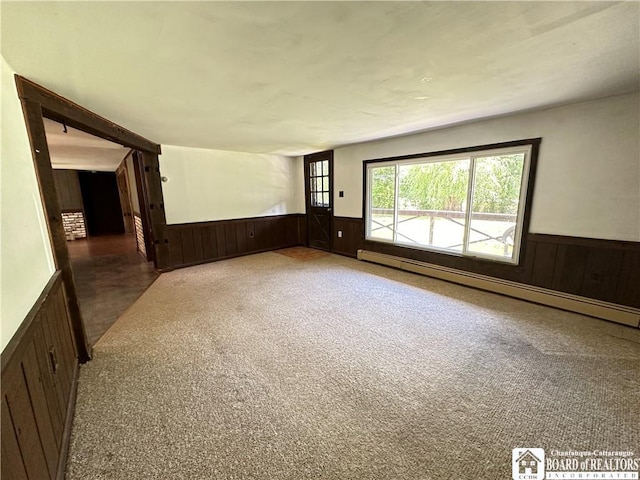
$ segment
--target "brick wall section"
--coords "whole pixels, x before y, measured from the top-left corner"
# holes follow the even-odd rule
[[[146,253],[143,229],[141,217],[135,214],[134,215],[134,224],[136,237],[137,245],[138,250],[146,257]]]
[[[82,211],[76,211],[74,212],[63,212],[62,215],[63,225],[67,239],[83,238],[87,238],[85,219]]]

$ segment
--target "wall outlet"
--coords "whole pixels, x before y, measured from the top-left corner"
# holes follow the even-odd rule
[[[344,233],[340,230],[338,230],[337,233],[338,238],[342,238],[343,234]]]
[[[339,197],[342,198],[344,197],[344,191],[339,191]]]

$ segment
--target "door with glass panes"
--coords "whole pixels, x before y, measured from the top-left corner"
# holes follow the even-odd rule
[[[304,156],[305,170],[305,183],[308,241],[309,247],[332,251],[332,239],[333,217],[332,207],[333,199],[333,151],[327,151]]]

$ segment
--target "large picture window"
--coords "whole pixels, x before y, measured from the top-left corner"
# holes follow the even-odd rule
[[[365,214],[367,239],[405,246],[487,259],[514,264],[518,264],[523,227],[533,143],[512,142],[509,146],[481,150],[465,149],[463,153],[415,156],[379,161],[365,161],[367,188]]]

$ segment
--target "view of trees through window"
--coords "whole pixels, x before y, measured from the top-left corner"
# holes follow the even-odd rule
[[[393,164],[369,165],[369,202],[368,237],[403,244],[430,247],[468,254],[513,259],[523,174],[527,152],[523,150],[499,155],[474,156],[439,161],[435,159],[400,161]]]

